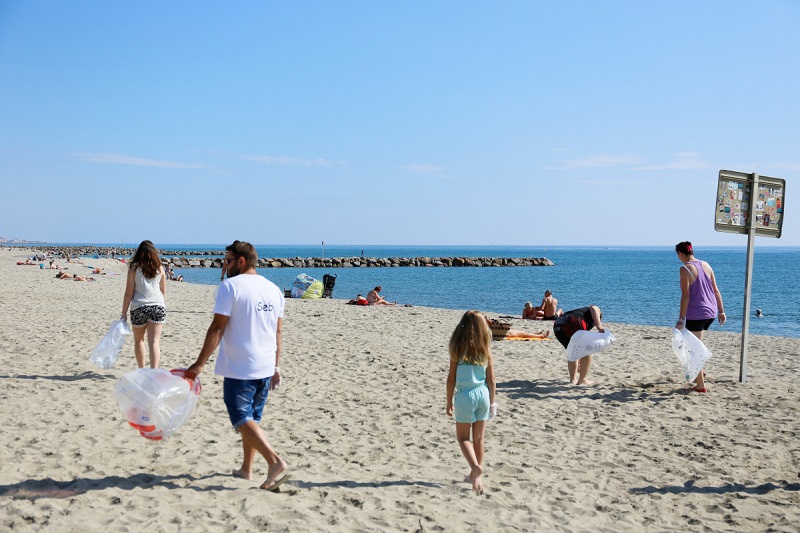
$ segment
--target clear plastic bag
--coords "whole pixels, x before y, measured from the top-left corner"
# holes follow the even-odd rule
[[[689,382],[694,381],[703,368],[706,363],[713,355],[711,351],[693,334],[684,328],[680,330],[673,328],[672,347],[681,364],[685,374],[685,379]]]
[[[173,434],[193,415],[202,387],[198,378],[191,382],[184,378],[185,371],[180,369],[167,370],[143,368],[128,373],[122,376],[115,386],[114,395],[129,424],[140,432],[143,437],[152,440],[161,440]]]
[[[567,349],[567,361],[574,362],[586,356],[601,352],[617,340],[611,332],[607,330],[603,333],[593,331],[581,330],[575,332],[570,339]]]
[[[95,348],[90,356],[90,361],[103,369],[111,368],[115,364],[124,343],[125,336],[131,334],[132,332],[127,322],[123,320],[115,320],[111,325],[109,329],[101,341]]]

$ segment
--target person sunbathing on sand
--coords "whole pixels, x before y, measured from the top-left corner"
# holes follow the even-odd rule
[[[397,304],[397,302],[390,302],[378,294],[382,290],[382,286],[376,286],[373,290],[369,292],[367,296],[367,300],[370,305],[387,305],[391,306]]]
[[[56,278],[61,279],[72,279],[73,275],[69,273],[63,271],[59,271],[55,276]]]
[[[542,330],[537,333],[529,333],[522,330],[509,329],[506,335],[508,337],[522,338],[541,339],[545,339],[549,338],[550,332],[546,330]],[[491,327],[493,320],[487,317],[486,320],[490,327]]]
[[[550,332],[547,330],[542,330],[537,333],[530,333],[520,330],[510,329],[507,333],[507,337],[520,338],[543,339],[548,339]]]

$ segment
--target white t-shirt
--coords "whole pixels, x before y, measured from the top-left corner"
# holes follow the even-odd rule
[[[230,317],[221,341],[215,368],[215,374],[230,378],[245,380],[266,378],[274,374],[277,347],[276,338],[278,319],[283,318],[285,301],[282,291],[273,283],[259,274],[241,274],[225,280],[219,288],[213,313]]]

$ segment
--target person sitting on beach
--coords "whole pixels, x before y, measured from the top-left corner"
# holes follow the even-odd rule
[[[597,306],[593,305],[566,312],[554,321],[554,331],[556,338],[566,349],[572,336],[576,331],[589,330],[596,326],[600,333],[604,334],[605,330],[601,320],[602,312]],[[594,384],[587,377],[592,361],[592,355],[590,354],[576,361],[567,361],[570,383],[578,385],[589,385]]]
[[[446,385],[446,415],[451,416],[455,415],[457,440],[461,451],[468,463],[470,470],[468,477],[474,491],[479,494],[483,491],[482,483],[484,448],[484,435],[486,424],[496,416],[498,406],[495,402],[496,388],[491,349],[491,334],[486,317],[476,310],[471,310],[466,312],[452,334],[449,344],[450,365]]]
[[[167,279],[173,281],[177,281],[181,282],[183,281],[183,277],[182,275],[176,276],[171,264],[167,264],[166,271]]]
[[[358,294],[355,299],[350,300],[347,304],[356,305],[360,305],[365,306],[369,305],[369,303],[366,298],[365,298],[360,294]]]
[[[536,318],[543,320],[555,320],[563,314],[563,310],[558,308],[558,300],[552,296],[552,292],[546,289],[541,305],[534,308],[536,313]]]
[[[366,299],[370,305],[387,305],[391,306],[397,304],[397,302],[390,302],[378,294],[382,290],[382,286],[376,286],[373,290],[369,292]]]
[[[524,303],[524,308],[522,314],[522,319],[537,319],[536,312],[536,308],[531,304],[533,303],[529,301]]]

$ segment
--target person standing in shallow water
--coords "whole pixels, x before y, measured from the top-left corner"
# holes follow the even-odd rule
[[[143,368],[145,364],[144,353],[146,332],[149,351],[150,368],[158,368],[160,360],[160,336],[166,316],[165,298],[166,284],[166,275],[157,251],[152,242],[146,240],[141,242],[132,259],[130,260],[121,316],[121,320],[126,320],[129,309],[134,339],[134,351],[138,367]]]
[[[675,249],[679,259],[683,264],[680,268],[680,280],[681,294],[679,316],[675,328],[680,330],[685,328],[702,341],[704,331],[708,329],[716,317],[720,325],[724,325],[726,318],[722,297],[717,286],[713,270],[707,262],[698,260],[694,256],[691,242],[685,241],[677,244]],[[691,390],[703,393],[708,392],[705,383],[705,372],[701,371],[695,380],[695,385]]]

